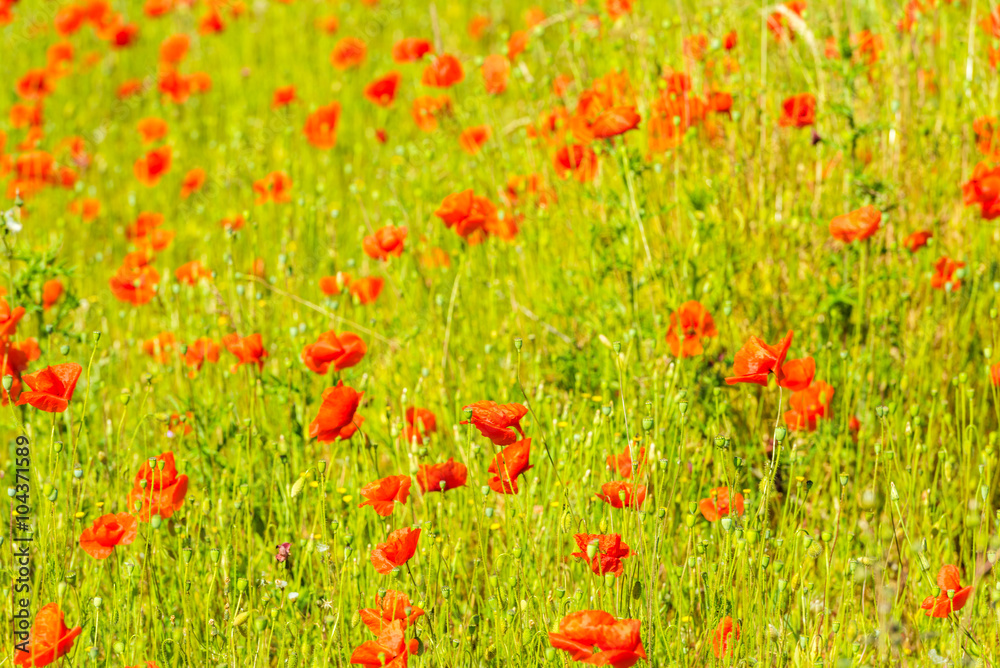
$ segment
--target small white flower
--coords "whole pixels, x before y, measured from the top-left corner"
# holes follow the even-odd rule
[[[9,232],[14,233],[18,233],[22,231],[23,227],[21,222],[20,209],[15,207],[3,212],[3,223]]]
[[[286,587],[288,585],[287,581],[279,580],[275,580],[274,583],[277,587],[282,589]]]

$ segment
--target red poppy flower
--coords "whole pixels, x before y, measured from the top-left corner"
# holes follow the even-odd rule
[[[710,522],[716,522],[722,517],[730,514],[731,510],[735,509],[736,514],[740,516],[744,515],[744,497],[738,492],[734,493],[730,500],[730,489],[724,486],[710,490],[708,498],[702,499],[699,503],[699,507],[706,520]]]
[[[320,334],[316,342],[305,346],[302,351],[301,358],[308,368],[315,373],[324,375],[328,372],[331,365],[338,372],[356,365],[366,354],[367,348],[363,340],[355,334],[349,332],[338,335],[332,330]]]
[[[512,33],[509,38],[507,44],[507,57],[512,63],[526,49],[529,37],[527,30],[519,30]]]
[[[407,227],[399,227],[389,224],[375,231],[373,235],[366,236],[363,241],[363,250],[370,257],[377,260],[386,260],[391,256],[399,257],[405,249],[403,245],[408,232]]]
[[[810,93],[804,93],[791,96],[785,99],[782,105],[782,115],[779,121],[779,125],[800,128],[814,125],[815,119],[816,104],[815,97]]]
[[[242,215],[237,214],[230,217],[224,218],[220,220],[220,226],[227,230],[234,231],[241,229],[245,225],[245,221]]]
[[[911,253],[913,253],[927,245],[930,238],[933,237],[933,232],[926,230],[922,230],[911,233],[904,241],[903,244]]]
[[[199,261],[195,260],[182,265],[175,270],[175,277],[180,282],[189,285],[196,285],[201,279],[211,279],[212,272]]]
[[[527,438],[516,442],[504,448],[492,461],[487,471],[495,475],[488,481],[489,487],[499,494],[517,494],[519,491],[517,483],[517,479],[522,473],[534,467],[529,463],[531,439]]]
[[[602,484],[602,492],[595,495],[615,508],[640,508],[644,502],[647,493],[647,489],[645,485],[636,486],[633,482],[627,481],[615,481]]]
[[[415,98],[411,111],[411,115],[420,130],[426,132],[431,132],[438,128],[438,116],[445,114],[451,110],[451,99],[446,94],[438,97],[428,96],[422,96]]]
[[[740,626],[734,623],[731,617],[725,616],[719,623],[713,635],[712,645],[715,657],[720,659],[733,654],[735,650],[735,641],[739,640],[741,632]]]
[[[350,276],[343,272],[339,272],[334,276],[327,276],[320,278],[319,283],[320,288],[323,293],[329,296],[339,295],[341,291],[348,288],[350,284]]]
[[[186,56],[190,47],[190,39],[188,35],[184,34],[175,34],[167,37],[160,43],[160,60],[161,64],[172,65],[178,65]]]
[[[268,353],[263,347],[261,334],[257,333],[241,338],[238,334],[230,333],[222,337],[222,343],[238,360],[237,366],[244,364],[256,364],[259,370],[263,370],[264,358],[268,357]]]
[[[442,88],[448,88],[464,80],[464,71],[460,62],[455,56],[448,54],[442,54],[432,58],[430,63],[425,69],[422,76],[421,83],[426,86]]]
[[[395,99],[401,77],[400,73],[396,71],[392,71],[374,80],[365,87],[364,92],[365,98],[377,105],[383,107],[389,107]]]
[[[794,431],[805,430],[813,432],[816,428],[818,419],[832,417],[832,412],[829,405],[834,393],[834,388],[823,381],[814,381],[806,389],[794,393],[790,399],[791,410],[787,411],[784,416],[788,428]]]
[[[64,622],[64,615],[57,603],[49,603],[40,609],[36,615],[31,630],[28,652],[16,651],[14,658],[14,665],[23,666],[33,666],[37,668],[51,664],[60,657],[66,655],[71,649],[75,639],[82,631],[82,627],[67,628]]]
[[[640,115],[636,112],[635,107],[622,105],[613,107],[599,114],[589,125],[590,135],[596,139],[602,139],[620,135],[637,127],[641,120]]]
[[[960,570],[955,565],[943,565],[939,571],[937,578],[937,584],[940,589],[939,596],[925,598],[920,607],[925,610],[925,615],[939,618],[947,617],[951,612],[960,610],[965,606],[971,596],[973,589],[971,585],[964,588],[960,587]],[[949,597],[949,591],[953,592],[953,597]]]
[[[618,455],[609,455],[606,460],[607,467],[622,477],[627,479],[639,474],[645,461],[646,451],[644,447],[634,450],[626,446],[624,452]],[[632,458],[634,453],[635,459]]]
[[[1000,387],[1000,363],[996,363],[991,367],[990,372],[991,381],[994,386]]]
[[[581,183],[591,182],[596,175],[598,166],[597,157],[593,150],[586,146],[578,144],[564,146],[557,151],[554,157],[554,167],[557,174],[561,179],[566,179],[571,176]]]
[[[511,68],[510,63],[507,58],[500,54],[491,54],[485,58],[481,67],[481,72],[487,92],[494,95],[502,94],[506,89],[508,84]]]
[[[156,269],[150,265],[145,265],[138,267],[123,265],[110,280],[109,284],[113,294],[117,299],[137,305],[145,304],[152,299],[155,294],[155,287],[159,282],[160,276]]]
[[[29,71],[22,77],[18,81],[16,85],[16,92],[23,99],[30,101],[34,101],[43,99],[55,91],[54,83],[50,77],[47,69],[36,69]]]
[[[175,511],[182,507],[188,486],[188,476],[177,473],[173,452],[166,452],[144,462],[135,477],[133,487],[128,496],[128,507],[136,512],[140,521],[148,522],[154,514],[164,519],[169,519]]]
[[[203,337],[195,340],[192,344],[188,345],[184,357],[185,365],[192,369],[192,373],[201,369],[205,361],[215,363],[218,361],[220,353],[219,345],[215,343],[212,339]]]
[[[148,117],[140,120],[137,124],[137,130],[143,143],[151,143],[159,140],[163,138],[167,135],[169,128],[168,124],[163,119],[155,117]]]
[[[464,407],[463,410],[471,410],[470,420],[461,422],[462,426],[470,423],[478,429],[483,436],[499,446],[506,446],[514,443],[519,435],[524,439],[524,433],[520,425],[520,420],[529,412],[526,407],[518,403],[512,403],[501,405],[489,400],[483,400]]]
[[[411,480],[408,475],[392,475],[377,480],[363,487],[360,494],[367,500],[359,505],[359,508],[370,505],[378,515],[385,517],[391,514],[396,502],[405,504],[410,492]]]
[[[260,205],[270,201],[277,204],[291,202],[291,197],[292,181],[285,171],[273,171],[263,178],[255,181],[253,185],[253,190],[257,197],[255,204]]]
[[[726,378],[726,382],[731,385],[739,383],[753,383],[766,386],[768,381],[768,374],[773,372],[779,383],[783,380],[784,376],[781,368],[783,364],[792,340],[793,332],[789,331],[785,338],[775,346],[770,346],[756,336],[751,336],[746,343],[736,354],[734,360],[734,377]]]
[[[148,187],[156,186],[160,179],[170,168],[172,160],[172,149],[168,146],[164,146],[150,151],[144,156],[135,161],[134,170],[135,177],[144,185]]]
[[[673,356],[681,358],[700,355],[704,352],[702,339],[716,337],[718,333],[713,318],[705,308],[698,301],[688,301],[680,306],[675,312],[671,314],[670,323],[666,336],[666,340]]]
[[[643,648],[640,635],[640,621],[631,619],[618,620],[607,612],[593,610],[586,610],[569,614],[561,620],[558,632],[549,632],[549,643],[557,649],[569,652],[572,660],[594,665],[604,665],[616,668],[629,668],[647,656]]]
[[[946,257],[941,257],[935,264],[935,273],[931,279],[931,286],[936,289],[944,289],[949,286],[952,291],[958,290],[961,286],[961,279],[956,278],[956,272],[966,266],[964,262],[957,261]]]
[[[728,51],[733,49],[737,46],[738,42],[738,36],[736,31],[733,30],[725,35],[723,43],[724,48]]]
[[[794,39],[795,33],[786,26],[786,16],[779,12],[774,12],[767,18],[767,27],[772,33],[777,42]],[[787,11],[801,18],[807,3],[803,0],[792,0],[782,5]]]
[[[196,192],[200,190],[204,184],[206,179],[206,173],[204,169],[196,167],[190,170],[183,178],[180,195],[182,199],[186,199]]]
[[[420,465],[416,478],[423,493],[436,492],[441,492],[460,487],[465,486],[467,481],[467,467],[463,464],[456,462],[450,457],[447,462],[438,464]]]
[[[463,151],[471,155],[476,155],[484,144],[488,141],[491,135],[491,129],[487,126],[475,126],[463,130],[459,136],[459,144]]]
[[[873,206],[868,205],[851,212],[836,217],[830,221],[830,233],[834,238],[847,243],[869,239],[879,228],[882,216],[881,212]]]
[[[421,445],[426,435],[437,431],[436,419],[434,415],[429,409],[410,407],[405,412],[406,425],[403,430],[403,440],[408,443],[414,442]]]
[[[169,419],[167,429],[167,437],[172,438],[179,433],[181,436],[185,436],[193,432],[194,430],[190,423],[193,421],[193,413],[188,410],[182,417],[180,413],[172,413]]]
[[[442,220],[448,228],[454,227],[457,234],[461,237],[471,241],[475,238],[476,233],[480,233],[486,226],[497,218],[496,207],[485,197],[475,195],[472,189],[448,195],[434,214]]]
[[[376,607],[358,610],[362,622],[375,634],[380,634],[387,626],[399,620],[404,628],[425,614],[424,610],[412,605],[406,594],[395,590],[387,590],[383,596],[376,596]]]
[[[79,540],[81,548],[89,555],[97,559],[104,559],[110,556],[117,545],[129,545],[135,540],[138,530],[138,520],[126,513],[104,515],[96,519],[91,527],[84,529]]]
[[[316,27],[320,30],[330,35],[335,34],[339,28],[339,19],[335,16],[320,17],[316,21]]]
[[[122,83],[117,90],[117,97],[120,99],[125,99],[142,92],[145,88],[145,84],[139,80],[129,80]]]
[[[82,371],[82,367],[75,363],[66,363],[48,367],[32,374],[23,374],[21,378],[22,382],[30,387],[32,391],[22,391],[15,405],[23,405],[28,404],[40,410],[53,413],[57,412],[61,413],[67,409]]]
[[[155,358],[158,363],[165,364],[169,362],[170,357],[170,353],[174,350],[176,342],[174,335],[169,332],[163,332],[151,339],[145,340],[142,347],[145,354]]]
[[[604,575],[610,573],[617,577],[621,576],[624,571],[622,560],[632,554],[628,545],[622,542],[622,537],[618,534],[609,535],[591,534],[575,534],[574,538],[580,551],[572,553],[571,556],[582,559],[590,565],[592,572],[598,575]],[[594,546],[593,557],[589,556],[590,546]]]
[[[395,43],[392,49],[392,57],[395,62],[400,63],[406,63],[415,62],[421,60],[424,56],[432,51],[432,45],[428,40],[421,38],[414,38],[404,38]]]
[[[341,111],[341,106],[339,102],[334,102],[327,106],[319,108],[308,116],[303,130],[310,144],[321,149],[331,149],[336,145],[337,135],[337,128]]]
[[[487,27],[491,26],[491,18],[481,15],[476,15],[472,17],[467,25],[467,31],[470,37],[474,40],[479,40],[482,36]]]
[[[344,70],[359,67],[366,57],[367,49],[366,45],[362,40],[352,37],[345,37],[336,44],[331,54],[331,62],[334,67],[339,70]]]
[[[815,373],[815,360],[811,357],[807,357],[802,359],[788,360],[782,366],[782,371],[783,379],[779,382],[779,386],[794,392],[805,390],[813,381]]]
[[[322,402],[317,416],[310,425],[310,438],[316,438],[321,442],[331,442],[339,438],[343,438],[342,431],[350,427],[357,417],[356,412],[364,393],[355,390],[339,381],[335,387],[325,389],[322,395]]]
[[[357,299],[359,304],[365,305],[374,302],[381,293],[384,286],[384,279],[377,277],[362,277],[352,282],[348,288],[353,297]]]
[[[962,185],[963,199],[965,206],[980,204],[982,219],[991,220],[1000,216],[1000,167],[991,168],[985,163],[981,162],[976,165],[969,181]]]
[[[43,310],[48,310],[57,302],[64,292],[64,287],[62,283],[59,279],[50,279],[43,284],[42,297]]]
[[[16,332],[18,322],[22,319],[25,314],[25,308],[21,306],[11,309],[5,298],[0,298],[0,339],[7,339],[13,336]]]
[[[421,529],[402,528],[389,534],[385,543],[377,544],[370,554],[370,561],[378,573],[387,574],[396,568],[405,564],[415,553]]]
[[[396,620],[381,630],[377,640],[370,640],[355,648],[350,659],[350,663],[381,668],[406,668],[408,655],[411,649],[406,642],[403,630],[405,625],[402,620]],[[416,641],[411,641],[410,645],[415,645]]]
[[[289,86],[280,87],[275,90],[272,100],[272,108],[275,109],[289,105],[297,99],[296,87],[293,85],[287,85]]]

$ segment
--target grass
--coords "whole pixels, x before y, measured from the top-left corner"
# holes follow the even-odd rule
[[[1000,287],[997,224],[963,203],[961,186],[984,156],[972,123],[998,108],[988,2],[926,3],[909,33],[897,30],[905,9],[889,2],[811,3],[800,20],[792,10],[746,3],[645,2],[613,21],[603,3],[546,2],[501,96],[485,93],[478,65],[526,24],[529,3],[323,3],[253,2],[219,34],[198,34],[204,3],[149,19],[135,1],[112,4],[140,29],[134,45],[114,50],[87,24],[70,38],[76,53],[46,100],[39,145],[18,149],[30,131],[5,120],[7,209],[20,211],[22,231],[3,231],[4,299],[27,310],[9,343],[36,338],[41,354],[23,373],[66,362],[82,365],[81,379],[65,413],[4,405],[2,475],[13,498],[18,434],[31,441],[31,611],[55,601],[79,635],[61,665],[347,666],[354,649],[375,638],[358,616],[388,589],[402,592],[427,613],[406,627],[406,639],[420,639],[411,667],[568,665],[548,639],[568,613],[595,609],[640,622],[642,644],[652,666],[751,665],[783,666],[996,665],[1000,636],[994,565],[1000,524],[997,453],[1000,390],[991,380]],[[525,132],[547,111],[576,101],[599,76],[626,71],[641,125],[617,138],[590,142],[601,166],[593,182],[559,178],[551,146]],[[772,343],[794,330],[789,359],[811,356],[834,395],[814,431],[790,429],[788,389],[728,384],[736,353],[752,334]],[[139,523],[137,538],[99,561],[80,548],[80,534],[104,514],[132,512],[127,498],[145,461],[169,450],[190,483],[182,505],[171,517]],[[466,406],[481,400],[523,403],[531,464],[512,495],[490,490],[488,468],[500,449],[468,424]],[[28,70],[45,67],[58,3],[21,0],[4,28],[2,113],[21,103],[14,85]],[[652,148],[649,127],[670,70],[690,73],[693,96],[719,90],[733,95],[732,114],[710,113],[668,151]],[[154,297],[142,306],[116,300],[108,281],[138,243],[125,232],[142,211],[159,212],[175,238],[152,261],[162,277]],[[443,494],[412,493],[385,518],[358,506],[363,485],[452,458],[468,466],[468,483]],[[447,196],[471,188],[520,222],[516,236],[468,244],[433,214]],[[18,156],[41,149],[72,165],[61,141],[77,136],[90,162],[70,189],[51,185],[15,204],[11,171]],[[360,431],[348,440],[322,443],[308,435],[325,390],[339,381],[362,392]],[[465,80],[443,91],[419,83],[426,64],[394,64],[391,48],[402,37],[423,37],[463,61]],[[212,89],[175,105],[157,92],[159,44],[175,32],[192,36],[179,71],[209,74]],[[299,353],[326,330],[359,334],[368,352],[356,366],[319,376],[305,367]],[[677,359],[665,340],[672,312],[693,299],[705,306],[718,328],[700,355]],[[263,336],[264,366],[243,365],[222,345],[220,359],[189,376],[183,343],[233,334]],[[618,476],[605,459],[644,447],[642,508],[615,508],[594,496]],[[619,534],[632,550],[620,577],[595,574],[572,554],[578,534]],[[404,526],[422,529],[414,558],[386,576],[376,573],[368,554]],[[920,603],[939,594],[938,570],[955,564],[972,598],[945,618],[926,617]],[[830,220],[870,203],[883,213],[878,232],[852,244],[831,238]],[[372,304],[321,291],[318,279],[338,273],[384,278],[384,290]],[[301,130],[310,111],[337,100],[342,106],[334,149],[315,149]],[[409,228],[402,255],[380,262],[362,252],[363,237],[388,224]],[[135,160],[160,144],[173,147],[173,164],[157,185],[147,188],[132,173]],[[707,522],[698,503],[720,485],[742,494],[746,511]],[[415,97],[444,94],[452,100],[434,132],[420,131],[410,113]],[[509,176],[542,175],[548,206],[522,195],[514,209],[501,205]],[[293,182],[290,202],[255,204],[253,181],[284,170]],[[783,100],[807,91],[816,97],[815,125],[781,126]],[[396,101],[387,109],[363,99],[367,82],[395,68],[402,76]],[[368,56],[356,69],[334,70],[329,52],[346,35],[364,39]],[[421,443],[405,442],[406,409],[415,405],[435,414],[438,429]],[[459,132],[482,124],[493,131],[477,156],[459,149]],[[712,638],[725,616],[741,627],[728,655],[716,656]],[[4,607],[0,667],[13,659],[13,596]],[[146,116],[167,121],[167,137],[145,145],[134,128]],[[212,270],[212,278],[183,285],[173,271],[196,259]],[[941,290],[931,284],[943,256],[966,263]],[[142,346],[165,331],[178,342],[160,361]],[[57,277],[66,290],[53,307],[42,310],[42,283]],[[182,200],[181,181],[196,166],[208,175],[200,190]],[[272,92],[293,83],[299,102],[273,110]],[[100,200],[100,213],[89,221],[69,208],[84,197]],[[877,62],[865,61],[861,30],[881,36]],[[903,246],[908,234],[926,228],[934,237],[915,253]],[[779,14],[796,38],[777,40],[766,21]],[[5,545],[2,588],[12,588],[17,566]],[[465,29],[475,13],[493,20],[479,40]],[[129,78],[151,89],[121,100],[117,88]],[[706,35],[704,60],[687,56],[694,35]],[[559,74],[573,77],[563,100],[552,92]],[[327,15],[340,19],[336,35],[315,27]],[[247,223],[232,233],[218,223],[237,214]],[[442,248],[447,267],[423,261]],[[278,562],[276,546],[288,542],[291,558]]]

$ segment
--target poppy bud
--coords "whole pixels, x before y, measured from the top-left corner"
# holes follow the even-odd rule
[[[78,479],[82,478],[83,474],[83,470],[79,466],[75,468],[73,472],[74,478]]]
[[[689,528],[692,528],[695,522],[695,518],[693,514],[685,515],[684,520],[685,525]]]
[[[521,351],[523,344],[523,343],[522,339],[518,337],[514,339],[514,344],[515,348],[517,351]]]
[[[642,425],[643,429],[647,432],[653,429],[654,423],[654,419],[650,417],[645,417],[642,421]]]
[[[841,486],[845,488],[848,483],[849,479],[849,475],[846,473],[841,473],[839,477],[839,481]]]
[[[151,528],[155,529],[153,530],[159,529],[162,523],[162,519],[160,515],[156,514],[151,516],[150,522]]]
[[[489,487],[487,486],[482,486],[481,488],[481,492],[484,497],[488,495],[489,493]],[[492,517],[492,509],[486,509],[489,511],[487,515],[488,517]]]
[[[832,534],[828,531],[825,531],[821,532],[821,540],[825,542],[830,542],[832,539]]]
[[[775,429],[774,436],[774,440],[778,443],[782,443],[787,435],[787,431],[785,427],[780,426]]]
[[[93,604],[95,608],[99,609],[103,606],[103,601],[101,597],[96,597],[92,599],[92,604]]]
[[[688,401],[681,401],[678,403],[678,407],[680,415],[683,416],[686,414],[688,407]]]
[[[44,494],[49,501],[53,503],[57,502],[58,496],[58,490],[50,486],[50,490]]]
[[[727,532],[731,531],[732,527],[732,519],[729,517],[723,517],[720,523],[723,529]]]
[[[784,566],[784,562],[780,561],[775,561],[774,564],[774,571],[776,572],[780,572],[782,571]]]
[[[491,507],[487,508],[486,508],[484,512],[487,518],[492,518],[494,514],[494,509]],[[488,493],[488,487],[484,487],[485,493]]]
[[[604,582],[605,586],[609,588],[613,586],[615,582],[616,576],[612,573],[606,573],[604,576]]]
[[[241,577],[237,581],[237,589],[238,593],[242,593],[246,588],[248,584],[246,578]]]
[[[759,534],[757,530],[747,529],[744,534],[747,542],[751,545],[756,544]]]
[[[987,553],[987,559],[991,564],[995,564],[997,560],[997,552],[994,550],[988,550]]]
[[[763,555],[761,562],[763,568],[766,569],[770,566],[770,559],[769,555]]]
[[[70,347],[65,344],[60,347],[60,351],[63,356],[68,355],[70,351]]]
[[[621,342],[619,341],[614,341],[612,345],[613,349],[615,353],[620,353],[621,351]]]
[[[351,534],[345,534],[343,539],[346,546],[347,545],[352,545],[354,536]]]

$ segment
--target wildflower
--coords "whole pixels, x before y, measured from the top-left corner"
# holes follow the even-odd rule
[[[297,100],[296,86],[292,85],[287,86],[279,87],[274,91],[272,98],[272,109],[277,109],[289,105]]]
[[[192,369],[192,373],[200,371],[205,361],[215,363],[218,361],[220,353],[219,345],[209,338],[202,337],[196,340],[188,346],[184,354],[184,361],[185,365]]]
[[[871,237],[879,228],[882,216],[881,212],[873,206],[869,205],[848,213],[838,216],[830,221],[830,232],[833,237],[845,243],[850,243],[856,241],[862,241]]]
[[[519,423],[527,413],[528,409],[520,403],[514,403],[499,405],[495,401],[483,400],[464,407],[463,410],[471,410],[471,419],[459,424],[471,424],[477,428],[484,437],[492,441],[495,445],[504,446],[512,444],[516,441],[519,434],[523,440],[524,434]]]
[[[392,71],[374,80],[365,87],[364,92],[365,98],[378,106],[385,107],[389,107],[394,101],[401,77],[399,71]]]
[[[175,511],[182,507],[188,486],[188,477],[177,472],[174,456],[172,452],[166,452],[144,462],[135,477],[133,487],[128,496],[128,507],[137,512],[139,521],[148,522],[154,514],[164,519],[170,518]],[[151,466],[150,461],[155,462]]]
[[[784,378],[782,367],[794,334],[790,330],[785,338],[775,346],[770,346],[756,336],[751,336],[746,343],[736,354],[734,360],[734,376],[726,379],[727,384],[748,383],[767,385],[769,373],[773,372],[779,384]]]
[[[324,376],[332,365],[336,372],[354,366],[364,358],[367,348],[363,340],[355,334],[349,333],[337,334],[332,330],[320,334],[316,342],[305,346],[301,354],[301,359],[311,371]]]
[[[411,480],[408,475],[390,475],[363,486],[360,494],[367,500],[359,505],[358,508],[370,505],[378,515],[385,517],[391,514],[396,502],[405,504],[410,492]]]
[[[236,332],[222,336],[222,343],[228,351],[237,357],[238,361],[237,366],[244,364],[255,364],[261,371],[264,366],[264,358],[268,357],[268,353],[263,347],[261,334],[257,333],[241,338]]]
[[[904,241],[903,244],[909,252],[913,253],[927,245],[928,241],[933,235],[932,231],[924,230],[911,233]]]
[[[509,445],[496,455],[488,468],[488,472],[495,474],[488,482],[490,488],[501,494],[518,494],[517,478],[523,473],[534,467],[529,462],[531,439],[527,438]]]
[[[806,389],[794,393],[790,399],[791,410],[787,411],[784,416],[788,428],[794,431],[801,430],[814,431],[818,418],[828,418],[833,416],[829,406],[834,394],[834,388],[823,381],[814,381]]]
[[[716,337],[718,333],[713,318],[705,308],[698,301],[688,301],[680,306],[670,317],[670,324],[666,336],[666,340],[672,354],[679,358],[701,355],[704,351],[702,339]]]
[[[144,156],[135,161],[134,170],[135,177],[144,185],[148,187],[156,186],[160,179],[170,168],[172,160],[172,149],[168,146],[164,146],[150,151]]]
[[[391,256],[399,257],[404,249],[404,244],[408,231],[407,227],[399,227],[389,224],[377,230],[372,235],[364,237],[363,244],[363,249],[366,255],[377,260],[386,260]]]
[[[403,631],[405,623],[401,620],[396,620],[384,628],[379,634],[377,640],[370,640],[355,648],[350,658],[350,663],[376,667],[393,668],[405,668],[407,664],[407,658],[409,653],[416,650],[416,639],[407,644]]]
[[[401,621],[404,628],[425,614],[424,610],[412,605],[407,595],[401,592],[389,589],[385,592],[384,596],[376,596],[376,603],[374,608],[362,609],[358,611],[362,622],[374,633],[379,634],[388,626],[397,621]]]
[[[744,515],[744,497],[738,492],[732,494],[731,499],[729,487],[723,486],[709,490],[709,496],[699,502],[699,509],[706,520],[710,522],[716,522],[722,517],[730,514],[731,510],[735,510],[736,514],[740,516]]]
[[[634,475],[638,475],[645,461],[646,451],[645,447],[639,448],[635,455],[635,459],[632,458],[633,454],[632,448],[626,446],[624,453],[617,455],[609,455],[606,460],[607,467],[623,478],[630,478]]]
[[[276,546],[277,552],[275,555],[275,559],[280,563],[288,562],[291,557],[291,543],[285,542]]]
[[[631,619],[618,620],[607,612],[593,610],[587,610],[568,614],[560,622],[558,632],[549,632],[549,643],[557,649],[569,652],[572,660],[595,665],[608,665],[614,668],[628,668],[647,656],[643,648],[640,635],[640,621]]]
[[[609,535],[589,534],[575,534],[574,538],[580,551],[572,553],[571,556],[582,559],[590,565],[592,572],[598,575],[612,574],[619,578],[624,571],[622,560],[632,554],[628,545],[622,542],[622,537],[618,534]],[[593,554],[591,555],[591,547],[593,547]]]
[[[459,139],[459,144],[463,151],[471,155],[476,155],[484,144],[488,141],[491,135],[491,129],[487,126],[477,126],[464,129],[460,134]]]
[[[253,185],[253,190],[256,196],[255,204],[259,205],[264,204],[270,201],[276,204],[287,203],[291,201],[291,192],[293,184],[287,173],[283,171],[275,171],[262,178],[255,181]]]
[[[325,389],[322,395],[322,402],[317,416],[310,425],[310,438],[316,438],[321,442],[331,442],[338,438],[344,438],[341,434],[342,430],[352,425],[356,418],[355,414],[360,403],[363,392],[359,392],[339,381],[335,387]]]
[[[135,540],[138,530],[138,520],[126,513],[104,515],[96,519],[91,527],[84,529],[79,540],[80,546],[87,554],[96,559],[104,559],[110,556],[117,545],[129,545]]]
[[[406,424],[403,430],[403,438],[406,443],[414,442],[418,444],[422,444],[425,436],[429,434],[437,431],[436,419],[433,413],[429,409],[421,408],[409,407],[405,413]]]
[[[939,618],[947,617],[951,612],[960,610],[965,606],[971,596],[973,588],[969,586],[962,588],[960,582],[960,571],[956,566],[948,564],[941,567],[937,577],[937,584],[940,589],[940,594],[936,597],[932,596],[925,598],[920,607],[925,610],[925,615]]]
[[[361,305],[373,303],[381,293],[384,286],[384,279],[377,277],[362,277],[352,282],[348,288],[352,296],[356,298]]]
[[[336,69],[341,70],[345,70],[359,67],[366,57],[367,49],[366,45],[362,40],[352,37],[345,37],[336,44],[331,54],[331,62]]]
[[[949,285],[952,291],[958,290],[961,286],[961,280],[956,277],[956,272],[966,266],[964,262],[953,260],[947,257],[941,257],[935,264],[935,273],[932,277],[931,282],[931,286],[936,289],[943,289]]]
[[[511,68],[510,64],[506,57],[500,54],[491,54],[485,58],[481,67],[481,72],[487,93],[494,95],[502,94],[506,89],[508,84]]]
[[[966,206],[979,204],[982,218],[990,221],[1000,215],[1000,167],[990,168],[986,163],[980,162],[974,168],[973,173],[969,181],[962,185],[963,201]]]
[[[636,486],[633,482],[627,481],[614,481],[602,484],[602,493],[596,494],[596,496],[615,508],[640,508],[644,502],[647,493],[647,489],[645,485]]]
[[[65,411],[74,393],[76,385],[82,372],[82,367],[75,363],[65,363],[52,366],[48,366],[41,370],[32,374],[23,374],[20,379],[30,387],[32,391],[22,391],[15,405],[23,405],[28,404],[42,411],[53,413]]]
[[[15,651],[14,664],[20,666],[33,666],[37,668],[51,664],[70,651],[76,638],[82,631],[82,627],[67,628],[64,622],[64,614],[59,608],[58,603],[49,603],[40,609],[36,615],[31,629],[28,652]]]
[[[432,52],[432,45],[428,40],[421,38],[414,38],[404,38],[395,43],[392,49],[392,57],[395,62],[400,63],[407,63],[419,61],[427,54]]]
[[[815,121],[815,113],[816,101],[814,96],[810,92],[791,96],[785,99],[782,105],[782,115],[779,121],[779,125],[784,126],[790,126],[798,128],[807,127],[813,125]]]
[[[464,71],[460,62],[455,56],[448,54],[442,54],[432,58],[430,63],[424,70],[421,81],[423,85],[440,88],[448,88],[464,80]]]
[[[421,529],[402,528],[389,534],[385,543],[377,544],[370,554],[370,560],[378,573],[386,574],[394,569],[403,565],[414,555],[419,538]]]
[[[712,646],[715,657],[720,659],[735,652],[734,643],[739,640],[741,632],[740,626],[734,623],[731,617],[725,616],[719,623],[713,635]]]
[[[336,145],[337,135],[337,128],[341,111],[341,106],[339,102],[334,102],[329,105],[319,108],[308,116],[303,130],[310,144],[321,149],[331,149]]]
[[[779,382],[779,386],[794,392],[804,390],[812,383],[815,373],[815,359],[810,357],[799,359],[789,360],[782,364],[783,379]]]
[[[170,354],[175,349],[176,341],[174,335],[169,332],[163,332],[155,337],[144,341],[142,346],[145,354],[151,356],[160,364],[165,364],[169,362]]]
[[[467,468],[463,463],[455,462],[452,457],[447,462],[439,464],[420,465],[416,478],[423,493],[436,492],[441,492],[460,487],[465,486],[467,481]]]
[[[193,286],[203,279],[210,279],[213,273],[199,261],[195,260],[178,267],[175,271],[175,278],[181,283]]]

